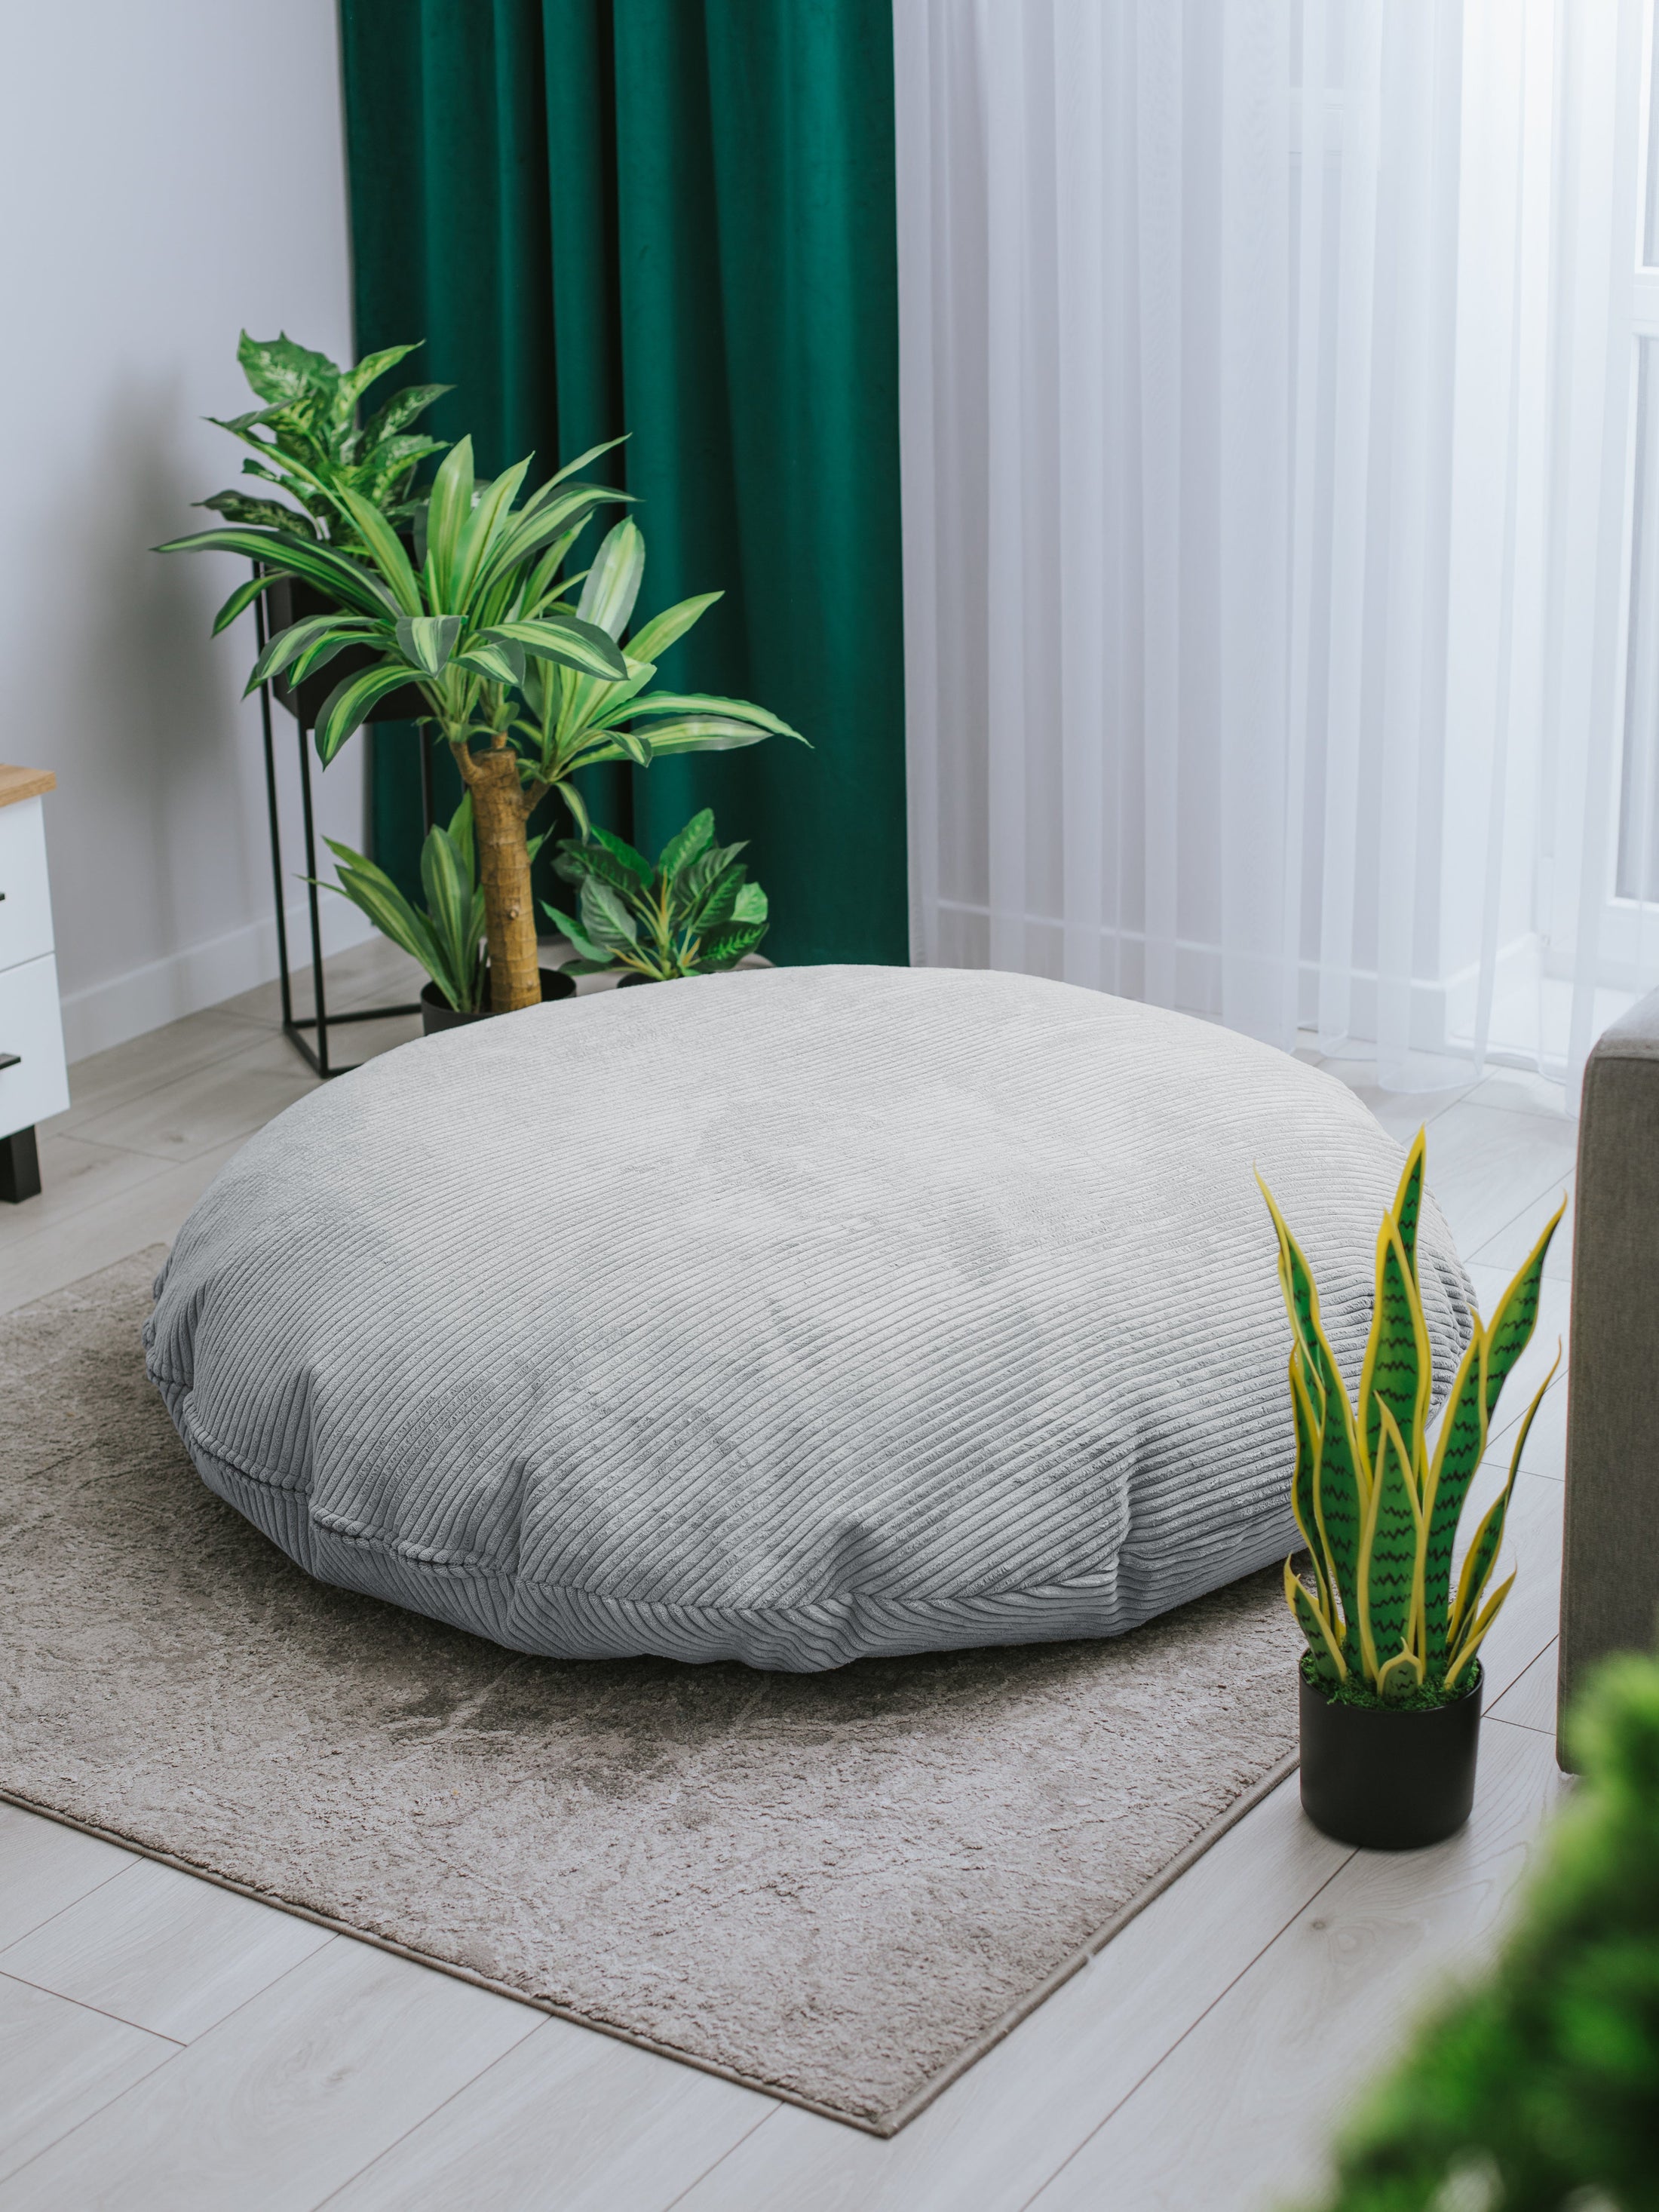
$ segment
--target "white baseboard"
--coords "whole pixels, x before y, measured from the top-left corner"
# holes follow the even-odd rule
[[[70,1064],[274,979],[278,972],[275,920],[268,917],[116,977],[64,995],[62,1002],[65,1050]],[[341,952],[375,934],[367,917],[345,900],[330,896],[322,907],[322,939],[325,953]],[[302,899],[289,907],[286,918],[290,960],[307,960],[309,942],[307,902]]]

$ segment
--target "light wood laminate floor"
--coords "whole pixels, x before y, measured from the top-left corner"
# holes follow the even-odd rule
[[[1446,1978],[1486,1952],[1561,1788],[1552,1742],[1565,1394],[1534,1426],[1511,1524],[1522,1577],[1490,1644],[1479,1802],[1469,1830],[1442,1848],[1401,1857],[1352,1852],[1322,1838],[1301,1817],[1293,1778],[1249,1814],[1100,1955],[894,2142],[877,2140],[356,1943],[37,1817],[0,1806],[0,2212],[1263,2212],[1317,2185],[1333,2121]],[[0,1214],[0,1310],[9,1310],[173,1233],[224,1159],[313,1081],[276,1027],[273,986],[78,1064],[70,1110],[42,1130],[43,1197]],[[1399,1137],[1430,1122],[1429,1176],[1487,1306],[1572,1178],[1575,1133],[1557,1089],[1519,1075],[1415,1098],[1380,1092],[1364,1063],[1326,1062]],[[342,1007],[408,994],[407,963],[375,945],[331,963]],[[1553,1257],[1530,1372],[1541,1375],[1566,1324],[1570,1224]],[[357,1029],[353,1050],[386,1050],[414,1032],[408,1020]],[[1500,1411],[1511,1425],[1525,1400],[1520,1377]]]

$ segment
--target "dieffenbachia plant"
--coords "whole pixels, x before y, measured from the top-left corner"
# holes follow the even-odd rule
[[[749,702],[647,692],[657,653],[684,632],[717,594],[682,603],[619,645],[640,585],[644,544],[631,525],[610,532],[585,578],[562,579],[562,562],[595,509],[627,495],[570,477],[609,446],[591,448],[517,507],[528,458],[481,489],[475,485],[471,439],[462,439],[441,464],[415,530],[418,566],[386,517],[349,488],[331,495],[362,540],[356,550],[322,544],[282,527],[222,527],[171,542],[158,550],[223,550],[251,557],[262,569],[227,599],[213,624],[216,635],[283,574],[313,582],[335,605],[276,634],[255,662],[246,690],[286,670],[295,685],[350,647],[377,657],[335,686],[319,712],[314,739],[325,765],[383,696],[413,682],[471,793],[485,908],[493,1009],[499,1012],[540,1003],[527,820],[554,789],[586,821],[570,775],[580,767],[611,758],[646,764],[659,752],[725,749],[793,730]],[[577,608],[563,604],[579,580],[584,588]]]
[[[258,458],[243,461],[242,474],[273,484],[295,504],[229,489],[198,503],[234,524],[288,529],[328,542],[356,544],[358,534],[338,505],[338,494],[348,489],[395,520],[404,520],[406,495],[414,470],[424,457],[445,450],[442,442],[410,429],[428,406],[453,387],[440,384],[411,385],[397,392],[366,423],[358,423],[359,406],[369,387],[417,348],[418,343],[386,348],[347,369],[280,334],[274,341],[255,341],[243,331],[237,356],[261,408],[231,419],[209,418],[252,447]]]
[[[705,808],[670,839],[653,865],[623,840],[600,828],[582,842],[562,841],[556,848],[556,866],[563,878],[580,886],[579,921],[548,904],[544,909],[575,950],[573,973],[605,972],[619,968],[655,981],[729,969],[759,945],[768,927],[768,898],[737,858],[745,845],[716,846],[713,811]]]
[[[1294,1338],[1288,1370],[1297,1445],[1292,1509],[1313,1565],[1311,1589],[1285,1562],[1285,1597],[1309,1645],[1305,1667],[1314,1679],[1352,1699],[1445,1703],[1468,1688],[1476,1655],[1515,1578],[1487,1594],[1527,1435],[1560,1358],[1534,1397],[1518,1431],[1504,1487],[1469,1542],[1454,1592],[1451,1577],[1459,1525],[1503,1384],[1534,1334],[1544,1261],[1565,1200],[1499,1300],[1490,1323],[1474,1315],[1472,1339],[1455,1376],[1432,1449],[1428,1439],[1432,1360],[1417,1276],[1417,1231],[1423,1190],[1425,1135],[1420,1130],[1378,1237],[1373,1316],[1354,1404],[1321,1323],[1318,1296],[1307,1261],[1264,1182],[1261,1186],[1278,1237],[1279,1280]]]

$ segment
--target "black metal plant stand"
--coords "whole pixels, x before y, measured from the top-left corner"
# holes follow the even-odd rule
[[[299,690],[292,690],[297,737],[307,895],[311,968],[315,1011],[312,1016],[296,1016],[294,1011],[283,889],[284,885],[270,682],[260,686],[260,696],[283,1034],[315,1073],[325,1080],[349,1072],[359,1063],[335,1066],[331,1058],[330,1031],[333,1027],[420,1013],[418,1000],[329,1014],[326,1003],[314,832],[309,725],[300,709]],[[434,821],[431,753],[422,733],[420,751],[424,830],[429,833]],[[264,600],[254,600],[258,650],[263,651],[267,641]],[[314,1048],[304,1032],[316,1030]]]

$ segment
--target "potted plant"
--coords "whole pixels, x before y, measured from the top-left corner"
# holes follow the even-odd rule
[[[574,949],[572,974],[621,972],[623,984],[645,983],[729,969],[757,948],[768,927],[768,898],[737,858],[746,844],[716,845],[713,811],[704,809],[668,841],[653,866],[627,842],[600,828],[584,841],[561,841],[554,865],[563,879],[580,886],[580,921],[546,903],[544,909]]]
[[[1296,1447],[1292,1508],[1312,1565],[1310,1586],[1285,1562],[1285,1597],[1308,1644],[1301,1665],[1302,1803],[1316,1825],[1339,1840],[1370,1849],[1405,1849],[1439,1841],[1462,1826],[1473,1804],[1480,1705],[1480,1649],[1515,1578],[1487,1594],[1527,1435],[1555,1367],[1535,1394],[1517,1435],[1505,1486],[1468,1544],[1455,1590],[1451,1580],[1460,1522],[1503,1383],[1534,1334],[1543,1263],[1565,1200],[1485,1323],[1477,1314],[1431,1449],[1428,1437],[1432,1360],[1416,1273],[1416,1231],[1422,1196],[1425,1139],[1419,1130],[1377,1242],[1374,1310],[1356,1402],[1352,1402],[1321,1323],[1318,1296],[1306,1259],[1263,1183],[1279,1248],[1279,1282],[1293,1332],[1289,1374]]]
[[[423,1035],[428,1035],[492,1017],[486,959],[483,892],[477,880],[470,792],[446,825],[434,825],[422,845],[421,872],[426,905],[417,908],[378,865],[338,840],[325,839],[337,860],[339,882],[321,887],[337,890],[359,906],[378,929],[419,962],[430,979],[420,994]],[[541,998],[545,1002],[574,994],[574,974],[544,968],[540,970]],[[527,845],[532,862],[544,839],[538,836]]]
[[[348,489],[395,520],[410,521],[415,511],[405,503],[413,471],[422,457],[446,450],[443,444],[410,428],[434,400],[454,387],[439,383],[405,386],[363,425],[357,422],[359,405],[371,386],[415,350],[420,342],[384,349],[347,369],[280,334],[274,341],[254,341],[243,331],[237,349],[239,363],[262,407],[231,419],[208,418],[252,447],[258,458],[243,462],[242,474],[274,485],[295,504],[228,489],[197,503],[233,523],[295,531],[325,544],[360,544],[357,530],[337,504],[337,493]]]
[[[412,427],[431,403],[453,387],[438,383],[406,386],[360,424],[360,406],[371,386],[417,348],[418,342],[381,349],[348,369],[279,334],[273,341],[256,341],[241,332],[237,359],[261,407],[231,419],[209,418],[252,448],[257,458],[243,460],[242,474],[276,487],[287,501],[228,489],[198,503],[232,522],[297,532],[325,543],[361,547],[361,539],[336,500],[339,489],[350,489],[402,527],[410,526],[414,512],[407,498],[414,471],[422,458],[445,451],[444,442],[415,432]],[[269,629],[274,633],[329,607],[331,599],[314,586],[283,575],[273,583],[267,601]],[[313,725],[327,686],[316,682],[295,694],[281,674],[273,687],[280,704]],[[422,711],[420,699],[407,689],[377,703],[369,720],[412,720]],[[336,678],[354,664],[343,660]]]
[[[267,573],[234,592],[215,621],[216,634],[278,574],[297,575],[332,594],[337,605],[274,637],[253,665],[247,689],[286,669],[299,681],[352,647],[368,650],[371,665],[336,682],[317,717],[315,743],[325,765],[380,701],[414,679],[429,721],[449,746],[472,801],[495,1012],[537,1004],[541,997],[526,823],[550,791],[565,797],[580,824],[586,817],[570,777],[580,766],[615,758],[646,764],[659,753],[752,744],[771,733],[800,734],[749,702],[648,691],[656,653],[684,633],[718,594],[687,601],[647,623],[621,647],[643,571],[643,543],[633,525],[618,526],[601,544],[574,611],[565,602],[576,580],[560,580],[563,560],[595,509],[625,495],[568,478],[605,447],[593,448],[516,506],[530,461],[526,458],[478,492],[467,438],[447,454],[416,522],[417,566],[386,516],[348,486],[330,494],[362,538],[362,551],[308,539],[281,526],[234,526],[196,533],[159,550],[228,550],[264,564]]]
[[[1652,2212],[1659,2170],[1659,1661],[1631,1652],[1604,1662],[1568,1723],[1584,1771],[1571,1802],[1553,1819],[1508,1919],[1501,1952],[1478,1980],[1447,1994],[1409,2051],[1345,2124],[1327,2212]]]

